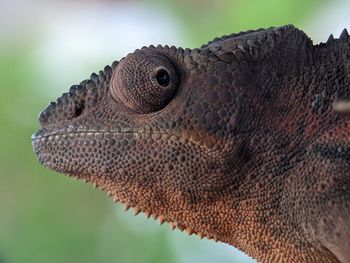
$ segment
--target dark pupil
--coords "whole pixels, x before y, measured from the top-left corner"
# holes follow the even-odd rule
[[[163,87],[167,87],[168,86],[170,81],[170,77],[167,71],[163,70],[161,70],[157,73],[156,77],[158,84]]]

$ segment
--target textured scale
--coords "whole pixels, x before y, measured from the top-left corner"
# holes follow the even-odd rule
[[[114,201],[124,203],[126,210],[132,207],[136,214],[142,212],[183,231],[230,244],[240,249],[260,262],[350,262],[350,39],[346,29],[337,40],[331,35],[327,42],[316,45],[301,31],[291,26],[286,26],[239,33],[217,38],[200,48],[192,50],[165,46],[145,47],[132,53],[72,88],[45,109],[40,116],[41,127],[33,137],[33,147],[39,161],[49,168],[92,183],[107,193]]]

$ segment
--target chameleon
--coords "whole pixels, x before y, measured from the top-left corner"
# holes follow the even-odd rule
[[[350,262],[350,38],[345,28],[337,40],[332,34],[325,43],[314,44],[306,34],[292,25],[286,25],[231,34],[216,38],[199,48],[187,49],[159,45],[140,48],[76,85],[41,112],[39,119],[41,127],[32,137],[32,146],[39,162],[50,169],[91,183],[108,194],[114,201],[123,203],[128,210],[131,206],[137,214],[142,212],[187,233],[230,244],[260,262]]]

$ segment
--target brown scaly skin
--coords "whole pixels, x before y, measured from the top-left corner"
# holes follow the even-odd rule
[[[261,262],[350,262],[350,117],[348,100],[350,96],[350,39],[345,29],[339,39],[329,38],[327,43],[314,46],[306,35],[292,26],[285,26],[230,35],[212,41],[198,49],[191,50],[165,46],[143,48],[112,64],[96,75],[76,86],[45,109],[40,116],[41,128],[33,137],[33,148],[40,162],[49,168],[93,183],[118,201],[145,213],[182,230],[231,244]]]

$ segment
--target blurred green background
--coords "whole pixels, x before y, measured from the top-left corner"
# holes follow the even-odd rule
[[[52,100],[69,89],[70,85],[78,83],[111,62],[144,45],[160,43],[188,47],[195,47],[219,35],[250,29],[288,24],[293,24],[307,32],[316,43],[327,38],[331,32],[337,37],[344,27],[350,28],[349,1],[311,0],[252,0],[216,1],[212,0],[148,1],[38,1],[0,0],[0,214],[0,263],[7,262],[86,262],[255,262],[228,245],[185,235],[178,231],[171,231],[167,224],[160,226],[152,219],[148,220],[142,215],[135,217],[130,212],[124,213],[121,205],[113,203],[105,194],[88,185],[50,171],[39,165],[32,152],[30,136],[38,127],[37,114]]]

